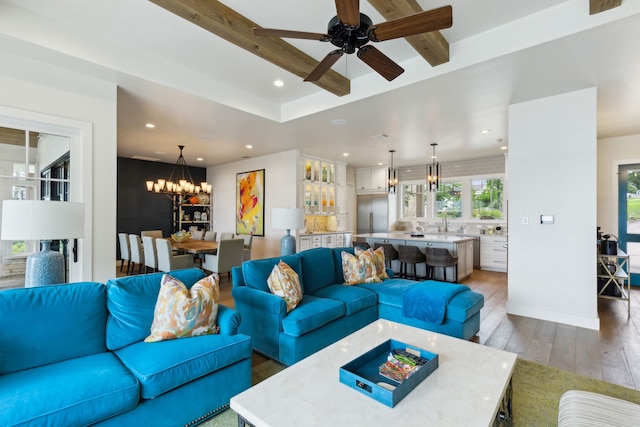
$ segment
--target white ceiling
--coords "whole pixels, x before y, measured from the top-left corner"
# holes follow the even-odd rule
[[[377,47],[407,70],[393,82],[388,82],[352,55],[341,58],[333,69],[351,79],[351,94],[339,98],[223,40],[145,0],[0,0],[0,49],[42,59],[118,84],[118,156],[138,156],[173,163],[178,155],[177,144],[186,145],[185,156],[190,165],[209,166],[296,148],[307,154],[344,161],[357,168],[389,163],[389,149],[395,149],[394,164],[398,166],[430,162],[431,143],[438,143],[438,160],[444,161],[501,155],[500,147],[508,144],[507,105],[597,85],[598,89],[598,136],[602,138],[640,133],[640,56],[634,43],[640,39],[640,1],[623,0],[621,7],[593,16],[588,15],[588,0],[418,0],[425,11],[450,3],[453,7],[453,28],[441,31],[450,44],[450,62],[433,68],[402,39],[378,43]],[[328,20],[336,14],[332,0],[286,0],[272,1],[224,0],[225,4],[263,27],[325,33]],[[319,61],[334,47],[330,44],[307,40],[286,40]],[[361,0],[361,11],[377,22],[384,20],[365,0]],[[331,125],[333,119],[347,120],[344,126]],[[279,89],[272,83],[279,78],[286,84]],[[155,123],[155,129],[144,128],[146,122]],[[370,138],[383,133],[387,138]]]

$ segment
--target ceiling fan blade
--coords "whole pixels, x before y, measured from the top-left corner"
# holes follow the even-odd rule
[[[334,50],[327,55],[316,67],[304,80],[305,82],[309,81],[310,82],[316,81],[320,79],[344,53],[342,50]]]
[[[422,12],[374,25],[369,29],[368,34],[370,40],[378,42],[398,38],[434,31],[452,27],[452,6],[445,6],[433,10]]]
[[[330,41],[331,37],[326,34],[306,32],[275,29],[261,28],[255,27],[253,30],[254,35],[264,37],[274,37],[287,38],[306,39],[324,41]]]
[[[339,21],[348,26],[358,27],[360,23],[359,0],[335,0],[337,14]]]
[[[364,62],[390,82],[404,72],[404,69],[373,46],[369,45],[366,45],[358,50],[357,56]]]

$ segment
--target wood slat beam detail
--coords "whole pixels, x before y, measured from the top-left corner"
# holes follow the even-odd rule
[[[0,144],[8,144],[12,145],[25,146],[25,131],[17,129],[0,127]],[[30,132],[29,137],[29,143],[30,147],[35,148],[38,146],[38,133],[34,132]]]
[[[619,6],[621,5],[622,0],[590,0],[590,15],[597,14]]]
[[[306,77],[320,62],[279,38],[257,37],[253,35],[253,28],[260,26],[216,0],[149,0],[153,3],[222,38],[302,78]],[[322,78],[312,83],[338,96],[343,96],[350,93],[350,80],[331,69]],[[212,52],[208,54],[216,54]]]
[[[449,62],[449,44],[440,31],[432,31],[434,32],[425,33],[407,37],[405,38],[411,45],[431,66],[435,66]],[[387,20],[396,19],[424,11],[416,0],[368,0],[371,5]]]

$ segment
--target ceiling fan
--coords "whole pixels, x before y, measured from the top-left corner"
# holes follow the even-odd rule
[[[316,40],[324,42],[330,42],[339,48],[330,52],[307,76],[304,81],[317,81],[345,54],[353,54],[357,51],[357,56],[374,70],[390,82],[404,72],[404,69],[376,48],[367,43],[385,41],[448,28],[452,26],[452,6],[447,6],[380,23],[374,25],[369,17],[359,12],[359,0],[335,0],[337,15],[329,21],[327,34],[264,28],[253,28],[254,35],[266,37],[278,37]]]

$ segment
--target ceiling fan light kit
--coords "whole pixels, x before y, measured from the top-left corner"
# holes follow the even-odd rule
[[[452,6],[446,6],[432,10],[426,11],[380,23],[374,25],[369,17],[359,11],[359,0],[336,0],[337,15],[330,20],[328,25],[327,34],[263,28],[254,28],[254,35],[266,37],[274,37],[308,39],[329,42],[339,48],[328,53],[320,63],[303,79],[307,82],[316,82],[345,54],[357,53],[358,58],[387,80],[392,81],[404,72],[403,68],[376,48],[368,43],[386,41],[444,29],[452,26]]]

